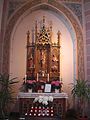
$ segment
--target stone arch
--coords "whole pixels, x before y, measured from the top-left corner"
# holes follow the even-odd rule
[[[53,0],[53,1],[48,0],[45,2],[44,0],[44,2],[41,0],[34,0],[30,1],[23,6],[19,9],[18,10],[11,18],[8,22],[5,35],[4,42],[3,61],[4,59],[3,64],[3,72],[7,72],[8,74],[9,70],[9,62],[10,50],[9,52],[10,44],[10,38],[12,31],[14,27],[14,26],[21,15],[26,11],[31,8],[31,11],[35,10],[38,8],[35,6],[40,6],[41,9],[46,6],[46,7],[49,6],[49,7],[53,6],[53,9],[58,12],[61,11],[68,19],[71,23],[75,31],[77,42],[77,67],[78,65],[77,70],[77,78],[83,79],[85,78],[84,67],[84,50],[83,41],[83,37],[82,33],[81,28],[77,21],[73,15],[66,7],[59,3]]]

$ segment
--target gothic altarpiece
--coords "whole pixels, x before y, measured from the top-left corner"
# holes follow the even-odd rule
[[[62,84],[60,78],[60,34],[61,34],[58,30],[57,37],[57,43],[53,43],[52,34],[52,25],[51,25],[48,27],[46,27],[45,22],[45,17],[43,17],[42,24],[42,25],[40,28],[40,30],[38,30],[38,25],[36,21],[35,26],[35,31],[32,32],[32,41],[31,38],[31,34],[28,30],[27,35],[27,57],[26,66],[27,64],[26,71],[25,80],[24,82],[26,87],[26,91],[22,92],[20,92],[18,96],[19,100],[19,111],[21,116],[28,117],[28,119],[41,120],[45,119],[46,120],[49,118],[53,120],[56,120],[57,116],[61,119],[62,118],[64,118],[66,109],[66,101],[67,97],[68,97],[66,93],[61,93],[60,89],[62,86]],[[52,86],[50,91],[45,91],[46,89],[45,85],[49,85],[48,87]],[[55,91],[55,89],[57,90],[59,91]]]
[[[36,20],[35,27],[35,29],[33,33],[32,31],[32,36],[34,36],[31,41],[30,34],[31,34],[28,30],[27,35],[27,69],[26,67],[27,80],[29,79],[39,81],[41,80],[51,82],[49,81],[56,80],[54,79],[60,80],[60,33],[61,35],[60,31],[58,31],[57,36],[57,43],[53,43],[52,40],[53,42],[52,33],[52,25],[49,25],[49,27],[46,27],[45,22],[45,17],[44,16],[42,22],[42,26],[41,26],[39,31],[38,29],[38,25]]]

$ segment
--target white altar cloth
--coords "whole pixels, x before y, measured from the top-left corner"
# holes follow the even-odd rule
[[[40,96],[53,96],[53,98],[68,98],[68,97],[67,93],[62,93],[64,92],[60,93],[35,93],[23,92],[19,92],[18,97],[19,98],[34,98]]]

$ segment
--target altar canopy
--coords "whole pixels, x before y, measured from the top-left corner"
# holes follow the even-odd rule
[[[53,41],[52,32],[53,34],[52,28],[52,24],[51,24],[52,22],[51,21],[49,25],[46,25],[45,16],[42,17],[44,18],[40,21],[36,21],[35,24],[35,26],[33,30],[30,32],[29,30],[27,33],[27,59],[26,57],[27,61],[27,65],[26,70],[27,80],[34,80],[38,81],[42,80],[44,81],[48,81],[48,82],[56,79],[59,80],[60,80],[60,35],[61,35],[60,31],[57,31],[57,42],[56,40],[54,44]]]

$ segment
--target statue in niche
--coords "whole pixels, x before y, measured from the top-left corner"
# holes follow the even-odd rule
[[[28,67],[31,68],[33,67],[33,58],[32,53],[31,55],[28,59]]]
[[[46,59],[45,52],[44,51],[40,51],[40,63],[41,69],[44,69],[45,67],[45,63]]]
[[[53,54],[52,57],[52,72],[57,72],[58,67],[57,66],[58,60],[56,56],[56,55]]]
[[[52,62],[57,62],[58,61],[57,57],[53,54],[52,58]]]

